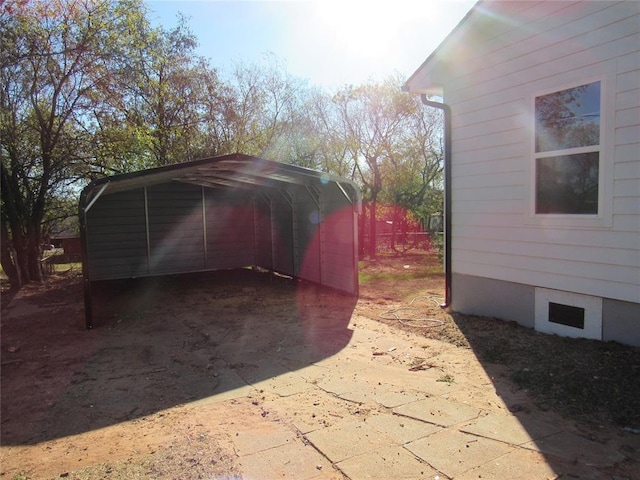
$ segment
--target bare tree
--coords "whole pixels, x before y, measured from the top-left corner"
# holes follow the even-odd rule
[[[353,163],[355,173],[362,187],[364,199],[368,207],[368,255],[376,256],[377,204],[384,187],[386,167],[392,161],[400,162],[397,156],[401,154],[400,146],[412,111],[412,98],[401,92],[396,80],[392,78],[382,84],[371,84],[355,88],[347,87],[336,94],[333,99],[337,110],[337,134],[342,138]]]

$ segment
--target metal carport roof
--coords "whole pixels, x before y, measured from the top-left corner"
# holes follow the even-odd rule
[[[357,295],[357,216],[362,208],[359,190],[350,180],[322,172],[241,154],[231,154],[93,180],[82,192],[79,207],[82,242],[87,326],[92,327],[91,296],[91,282],[95,280],[124,278],[220,269],[229,263],[214,260],[212,252],[220,252],[222,240],[213,239],[213,231],[241,229],[237,224],[242,221],[251,223],[236,235],[253,236],[253,256],[243,255],[235,267],[246,266],[247,262],[281,273],[312,281]],[[169,247],[177,250],[176,244],[183,242],[186,246],[179,253],[184,257],[185,250],[199,258],[185,263],[177,253],[162,271],[153,268],[152,259],[159,250],[166,251],[169,242],[156,232],[171,222],[177,223],[178,214],[168,213],[154,225],[154,221],[164,212],[179,208],[181,195],[190,195],[191,209],[181,215],[190,217],[186,242],[182,236]],[[213,224],[217,202],[224,202],[230,191],[235,205],[242,204],[243,212],[253,208],[253,213]],[[347,262],[352,271],[339,271]],[[195,223],[192,218],[194,210],[198,214]],[[134,193],[140,201],[131,202]],[[348,284],[342,279],[347,272]],[[226,251],[228,258],[236,255]],[[349,262],[345,256],[348,249]]]
[[[94,201],[106,191],[113,193],[173,181],[188,183],[202,186],[253,189],[277,189],[292,185],[317,186],[331,182],[336,184],[350,201],[360,209],[360,190],[349,180],[323,172],[242,154],[231,154],[184,163],[176,164],[102,178],[93,181],[84,189],[80,203],[80,208],[88,210]]]

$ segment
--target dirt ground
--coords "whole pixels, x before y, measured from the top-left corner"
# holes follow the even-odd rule
[[[488,373],[520,399],[514,409],[548,409],[584,423],[584,430],[595,429],[597,436],[623,428],[640,429],[639,350],[627,347],[558,339],[534,349],[530,342],[552,338],[497,320],[453,316],[440,309],[444,288],[437,258],[420,253],[391,258],[384,257],[363,263],[360,295],[357,299],[266,273],[245,270],[99,283],[94,285],[95,329],[84,329],[83,291],[79,271],[53,276],[45,286],[28,286],[18,294],[30,307],[5,321],[7,294],[3,300],[2,333],[1,424],[2,461],[0,479],[15,480],[60,478],[87,479],[183,478],[186,470],[191,478],[241,479],[232,437],[249,426],[257,413],[277,422],[280,414],[266,407],[273,392],[261,391],[256,396],[237,398],[233,393],[260,379],[265,352],[284,351],[283,363],[269,365],[269,375],[276,377],[333,355],[348,345],[351,333],[348,325],[354,314],[454,346],[450,355],[467,355],[471,348],[485,361]],[[572,371],[571,396],[548,379],[553,363],[543,363],[547,380],[539,378],[534,362],[551,348],[574,348],[576,365],[566,362],[561,370]],[[328,423],[333,415],[361,414],[359,405],[316,405],[318,411],[303,411],[292,396],[290,411]],[[586,397],[610,396],[586,408],[580,399]],[[410,368],[425,368],[427,357],[411,359]],[[228,396],[231,403],[206,401],[212,396]],[[593,354],[599,370],[583,363]],[[639,453],[631,446],[632,457]]]

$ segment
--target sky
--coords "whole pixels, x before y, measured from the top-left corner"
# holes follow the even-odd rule
[[[359,85],[369,81],[380,81],[397,72],[406,79],[415,71],[475,4],[475,0],[193,0],[147,0],[151,19],[155,25],[170,29],[178,23],[178,13],[184,14],[200,45],[196,53],[212,60],[210,65],[229,72],[236,63],[261,64],[272,54],[283,64],[289,74],[307,80],[309,84],[330,90],[335,90],[347,84]]]

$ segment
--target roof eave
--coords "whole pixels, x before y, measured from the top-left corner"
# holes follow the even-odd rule
[[[449,34],[445,38],[409,78],[402,87],[402,91],[412,93],[441,96],[443,95],[443,87],[442,83],[432,78],[434,70],[443,63],[444,52],[448,46],[459,33],[463,29],[467,28],[467,24],[469,19],[479,7],[483,0],[479,0],[469,11]]]

